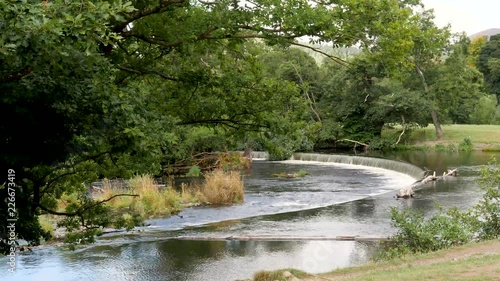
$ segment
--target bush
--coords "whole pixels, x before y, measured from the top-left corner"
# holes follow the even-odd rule
[[[451,143],[447,145],[447,150],[450,151],[457,151],[457,149],[456,145],[455,145]]]
[[[201,170],[199,166],[195,165],[193,166],[191,166],[191,167],[186,175],[188,177],[199,177],[201,174]]]
[[[392,225],[398,229],[398,233],[390,238],[389,242],[385,245],[389,248],[382,253],[382,258],[389,258],[410,253],[424,253],[467,243],[474,237],[474,232],[470,224],[471,216],[459,212],[455,209],[450,209],[445,213],[440,209],[439,213],[434,215],[426,220],[422,213],[408,210],[399,211],[392,207],[391,214]]]
[[[500,168],[497,163],[496,159],[493,158],[490,162],[488,166],[482,169],[480,182],[482,190],[485,192],[481,201],[474,208],[475,215],[478,219],[477,222],[479,230],[478,233],[481,240],[495,239],[500,237]]]
[[[398,230],[397,234],[391,237],[385,245],[379,257],[384,258],[390,258],[403,255],[410,253],[420,253],[432,251],[466,243],[472,241],[477,241],[493,239],[500,237],[500,168],[494,158],[488,166],[482,169],[481,176],[479,181],[484,192],[482,200],[471,209],[465,212],[459,212],[455,207],[445,212],[440,208],[438,213],[425,220],[423,214],[408,209],[400,211],[394,208],[391,209],[391,217],[392,223]]]
[[[474,146],[473,145],[472,141],[470,137],[467,137],[459,144],[458,149],[461,151],[472,151]]]
[[[396,141],[396,140],[393,139],[388,137],[384,137],[382,138],[373,138],[369,143],[369,149],[372,150],[382,150],[391,149],[395,147],[394,145]]]
[[[447,149],[445,145],[443,144],[436,144],[434,148],[434,150],[439,151],[446,151]]]

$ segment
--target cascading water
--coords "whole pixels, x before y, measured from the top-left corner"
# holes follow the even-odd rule
[[[332,154],[306,153],[294,153],[290,160],[324,162],[357,165],[380,168],[394,171],[406,174],[418,180],[424,177],[425,171],[414,165],[408,163],[392,160],[379,158],[356,156]],[[269,153],[262,151],[252,151],[251,155],[253,159],[261,159],[265,160],[269,158]]]
[[[269,158],[269,154],[267,152],[261,151],[252,151],[251,153],[252,159],[262,159],[267,160]]]
[[[291,160],[309,161],[322,162],[337,163],[354,165],[358,165],[381,168],[395,171],[406,174],[416,179],[421,179],[425,172],[420,168],[411,164],[392,160],[377,158],[356,156],[342,155],[325,154],[309,153],[293,153]]]

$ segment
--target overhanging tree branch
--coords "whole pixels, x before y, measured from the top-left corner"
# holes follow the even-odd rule
[[[130,13],[124,15],[125,21],[118,23],[114,25],[113,30],[118,33],[121,32],[131,23],[142,18],[155,14],[163,13],[189,4],[189,0],[161,0],[157,6],[152,8],[140,10],[136,10]]]
[[[64,212],[60,212],[49,209],[39,203],[37,207],[46,212],[53,215],[66,216],[71,217],[78,216],[82,216],[86,211],[95,207],[101,204],[108,202],[117,197],[129,196],[130,197],[139,197],[139,195],[137,194],[116,194],[104,200],[98,201],[83,208],[79,209],[75,212],[70,213]]]
[[[9,75],[5,77],[0,77],[0,83],[5,83],[12,82],[18,80],[31,73],[32,73],[33,69],[31,66],[29,66],[24,69],[19,71],[19,72],[12,74]]]
[[[174,81],[179,81],[179,79],[177,78],[168,76],[160,72],[156,71],[139,70],[130,68],[123,66],[117,66],[118,69],[128,72],[133,73],[140,75],[155,75],[167,80]]]
[[[350,65],[352,64],[336,56],[334,56],[322,51],[319,49],[308,45],[297,42],[290,42],[291,45],[299,46],[305,48],[312,50],[317,53],[321,54],[344,66]]]

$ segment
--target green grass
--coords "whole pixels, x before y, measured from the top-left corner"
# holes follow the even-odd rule
[[[292,275],[298,278],[302,278],[310,276],[310,275],[302,271],[294,269],[280,269],[282,270],[272,271],[260,271],[254,274],[253,279],[253,281],[284,281],[291,280],[284,277],[283,273],[286,271],[290,272]]]
[[[286,173],[284,172],[272,174],[273,177],[288,178],[300,178],[310,174],[308,172],[302,169],[299,172],[295,173]]]
[[[454,124],[452,125],[443,125],[442,127],[444,136],[442,140],[437,141],[434,126],[430,125],[424,128],[420,128],[407,132],[400,144],[398,149],[411,150],[429,150],[433,149],[438,150],[457,150],[460,143],[464,142],[464,139],[470,138],[474,145],[474,149],[479,149],[487,151],[500,151],[500,125],[464,125]],[[397,126],[394,128],[388,129],[384,129],[383,136],[387,137],[399,135],[401,129]],[[478,146],[475,144],[482,144]]]
[[[283,271],[288,271],[298,278],[303,278],[310,277],[306,280],[354,280],[359,281],[364,280],[379,281],[394,280],[392,281],[405,280],[497,280],[500,275],[500,253],[496,250],[495,244],[498,240],[489,241],[469,244],[429,253],[408,255],[404,257],[370,263],[363,266],[338,269],[331,272],[317,275],[311,275],[302,271],[290,270],[264,271],[257,272],[253,277],[252,281],[263,281],[286,280],[283,276]],[[490,249],[488,253],[484,253],[484,248]]]
[[[421,265],[412,265],[411,263],[403,266],[387,268],[382,270],[373,270],[369,272],[362,273],[345,280],[354,280],[359,281],[364,280],[368,281],[397,280],[497,280],[498,277],[487,272],[479,273],[470,273],[471,270],[487,266],[494,266],[500,264],[500,254],[491,255],[476,257],[470,257],[466,259],[439,262]],[[500,274],[500,270],[496,273]]]
[[[500,125],[459,125],[456,124],[452,125],[443,125],[442,127],[444,135],[443,142],[458,143],[462,142],[464,138],[469,137],[471,138],[473,142],[492,144],[491,143],[500,143]],[[433,125],[426,126],[427,127],[415,130],[410,133],[409,141],[417,143],[419,142],[436,141],[435,130]]]

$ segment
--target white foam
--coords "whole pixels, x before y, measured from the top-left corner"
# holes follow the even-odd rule
[[[349,164],[330,162],[311,161],[297,160],[287,160],[278,162],[288,164],[301,164],[325,166],[334,166],[349,169],[357,169],[366,171],[371,173],[380,175],[386,177],[390,184],[388,186],[395,189],[398,189],[406,185],[412,184],[415,180],[414,178],[406,174],[399,172],[391,170],[375,167],[360,165]]]

